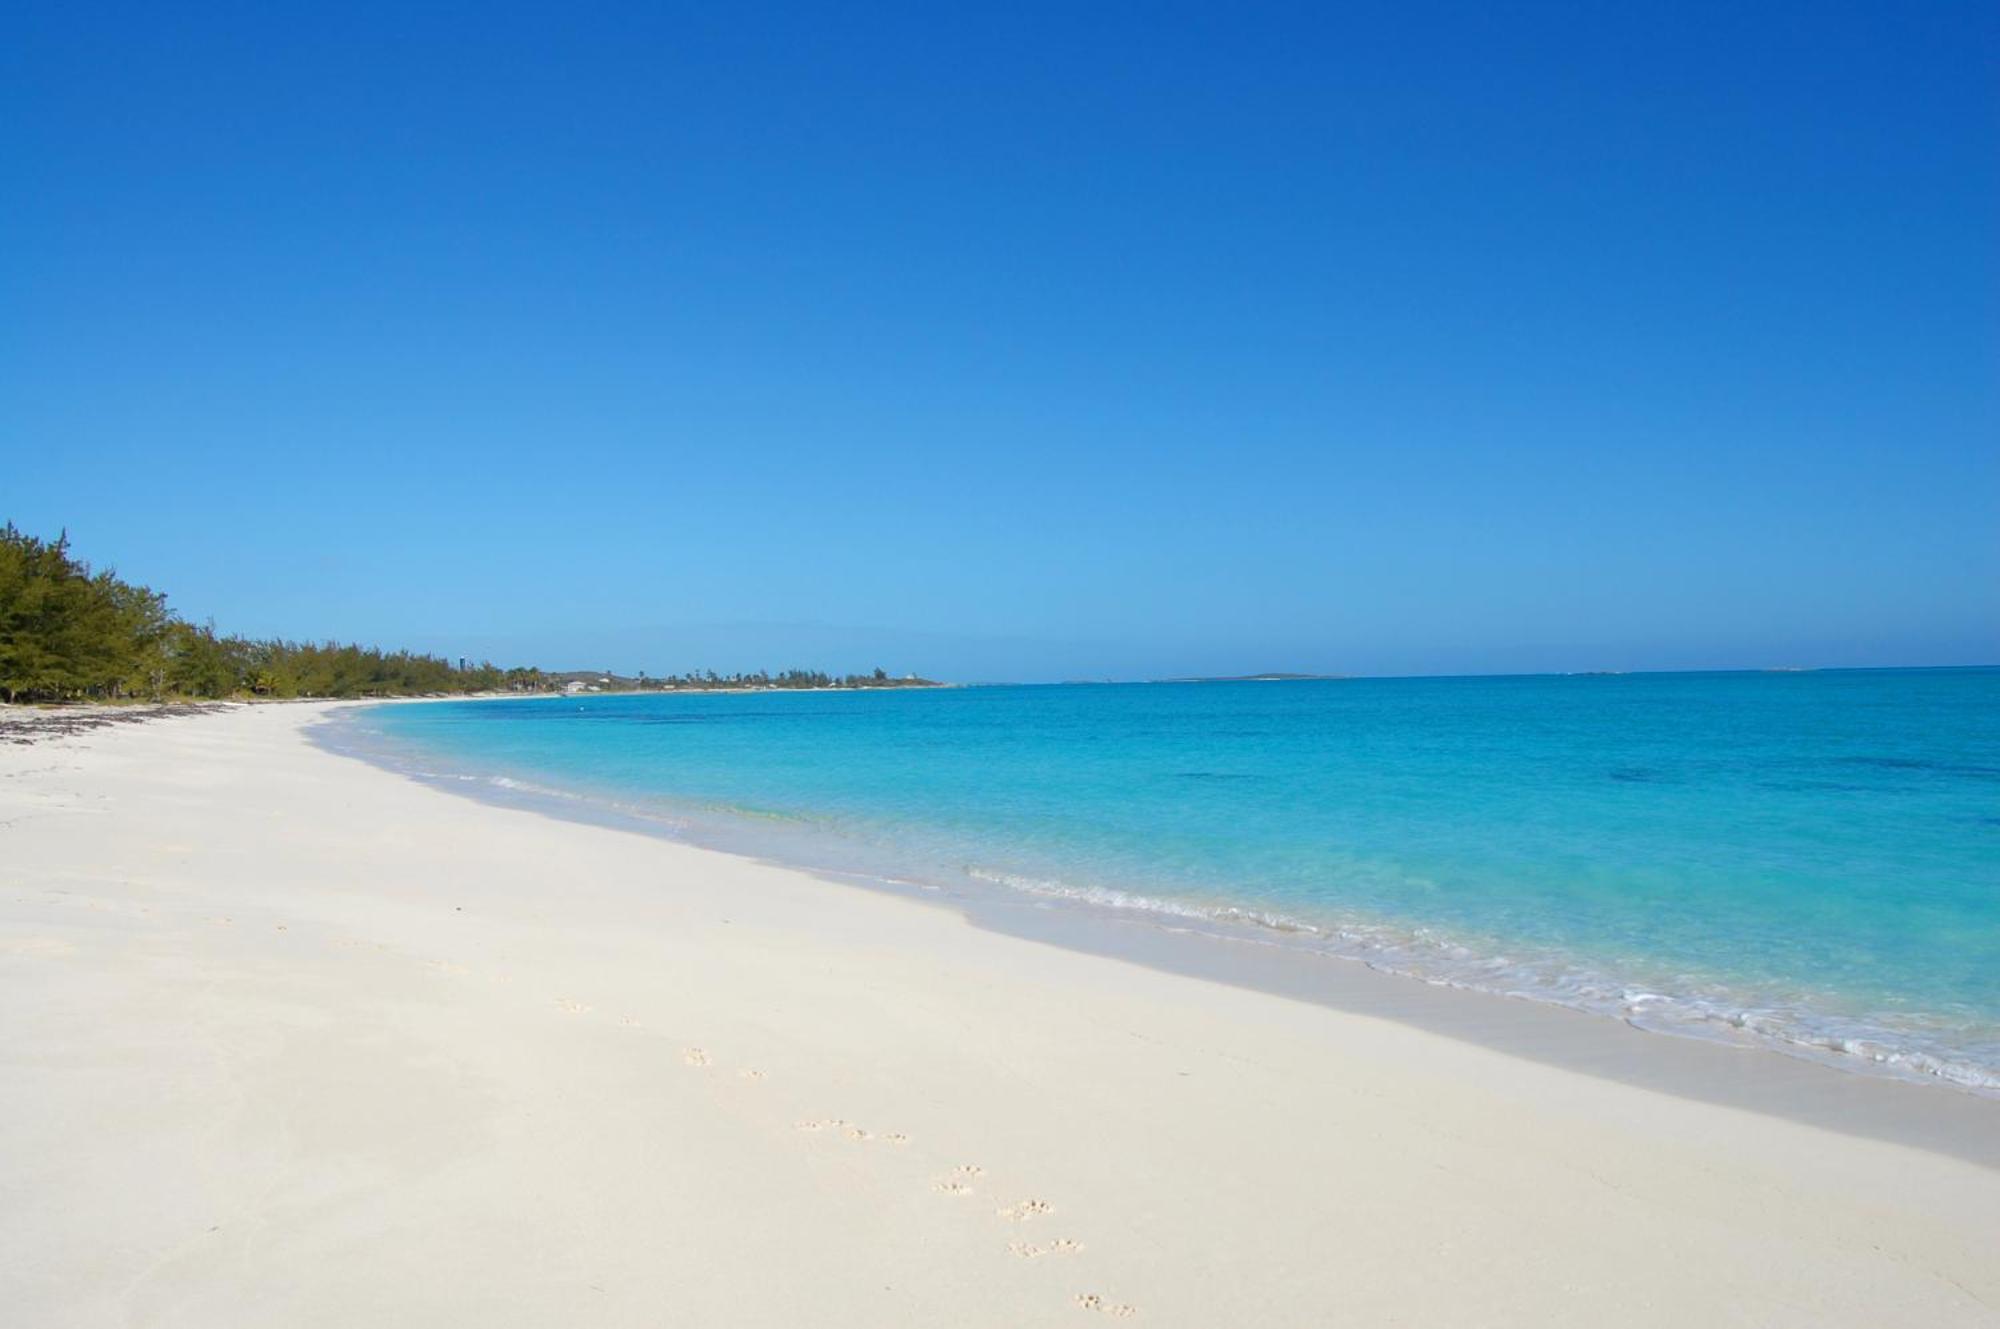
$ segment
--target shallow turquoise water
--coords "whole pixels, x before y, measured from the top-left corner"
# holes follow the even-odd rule
[[[437,774],[531,784],[648,813],[678,827],[725,831],[794,862],[861,854],[873,867],[922,879],[945,876],[1235,927],[1263,925],[1284,941],[1356,954],[1384,968],[1609,1011],[1653,1027],[1761,1036],[1833,1060],[2000,1088],[2000,670],[1917,670],[969,688],[939,691],[573,698],[374,708],[356,718],[366,738]]]

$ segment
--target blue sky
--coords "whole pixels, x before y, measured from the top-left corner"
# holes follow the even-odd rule
[[[2000,11],[1989,4],[1392,5],[598,6],[37,6],[14,9],[0,54],[0,518],[53,532],[229,630],[370,641],[566,667],[873,666],[966,678],[1131,677],[1270,669],[1397,672],[2000,662]]]

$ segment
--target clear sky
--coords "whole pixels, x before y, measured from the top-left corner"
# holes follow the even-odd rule
[[[1400,672],[2000,662],[2000,6],[1980,3],[1395,4],[754,6],[22,5],[9,10],[0,77],[0,514],[169,592],[181,612],[251,634],[330,636],[559,667],[883,666],[969,680],[1299,671]]]

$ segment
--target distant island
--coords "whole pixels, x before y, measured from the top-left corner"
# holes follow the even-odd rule
[[[1170,678],[1155,681],[1170,683],[1216,683],[1306,681],[1326,681],[1350,678],[1351,675],[1278,672],[1233,676],[1203,676]]]
[[[868,674],[833,675],[820,671],[790,669],[775,674],[765,671],[720,675],[713,671],[657,676],[641,673],[634,676],[622,676],[610,671],[571,671],[545,675],[555,687],[565,692],[677,692],[934,688],[948,685],[912,674],[892,676],[879,667]]]
[[[212,623],[196,625],[169,611],[165,595],[74,557],[65,533],[50,541],[24,534],[10,522],[0,529],[0,698],[7,703],[34,702],[441,696],[492,693],[637,692],[942,687],[912,674],[894,677],[883,670],[838,676],[806,669],[721,675],[711,671],[672,675],[623,677],[608,671],[555,672],[326,641],[318,643],[219,635]]]

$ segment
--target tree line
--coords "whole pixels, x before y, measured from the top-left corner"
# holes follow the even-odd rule
[[[637,679],[497,666],[351,644],[255,639],[218,633],[212,624],[194,624],[169,611],[165,595],[93,567],[72,555],[66,533],[48,541],[22,533],[10,522],[0,529],[0,695],[6,702],[240,697],[335,698],[561,690],[567,684],[643,690],[776,689],[935,686],[912,675],[893,679],[884,670],[839,676],[807,669],[721,675],[709,670]]]
[[[440,657],[347,644],[262,640],[218,634],[212,625],[195,625],[169,611],[165,595],[123,580],[110,569],[96,570],[72,554],[66,534],[49,541],[22,533],[10,522],[0,530],[0,694],[7,702],[129,698],[332,697],[423,695],[503,690],[544,690],[555,685],[542,670],[453,663]]]
[[[749,673],[719,674],[712,670],[660,676],[639,675],[634,682],[637,690],[681,691],[766,689],[773,690],[861,688],[936,687],[935,681],[914,676],[892,677],[879,667],[870,673],[837,675],[818,670],[790,669],[774,673],[761,670]]]

